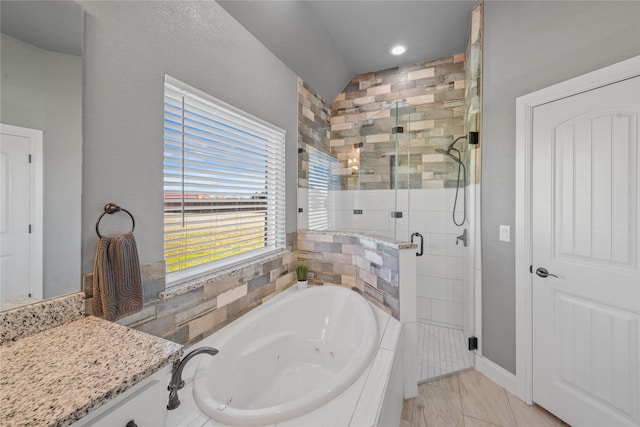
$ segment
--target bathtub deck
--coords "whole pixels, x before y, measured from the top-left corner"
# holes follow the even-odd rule
[[[340,395],[321,407],[308,413],[296,418],[270,425],[272,427],[297,427],[304,425],[335,427],[344,426],[370,426],[375,424],[381,408],[394,361],[395,354],[398,350],[401,327],[400,323],[380,310],[374,307],[374,311],[378,320],[380,333],[378,349],[374,359],[359,378]],[[186,385],[180,392],[181,406],[175,410],[169,412],[167,427],[218,427],[225,426],[210,419],[200,411],[193,397],[193,375],[195,368],[195,363],[189,370],[185,370],[184,377]],[[217,333],[194,345],[195,347],[210,345],[218,334]],[[284,382],[296,381],[295,378],[283,378]],[[284,391],[290,386],[295,389],[295,384],[284,385]]]

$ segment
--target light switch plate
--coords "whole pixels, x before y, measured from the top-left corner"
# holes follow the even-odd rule
[[[505,242],[510,242],[510,226],[506,225],[500,225],[499,230],[499,240]]]

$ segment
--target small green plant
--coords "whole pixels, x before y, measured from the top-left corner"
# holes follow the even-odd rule
[[[306,281],[308,276],[309,268],[306,264],[298,264],[295,269],[296,269],[296,273],[298,281]]]

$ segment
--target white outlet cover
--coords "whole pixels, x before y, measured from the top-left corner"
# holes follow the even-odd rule
[[[505,242],[510,242],[510,226],[506,225],[500,225],[499,230],[499,240]]]

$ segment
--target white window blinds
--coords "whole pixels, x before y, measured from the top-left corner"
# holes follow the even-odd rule
[[[285,174],[284,153],[285,135],[284,131],[218,100],[171,77],[166,75],[164,102],[164,229],[165,257],[169,282],[204,273],[274,251],[285,246]]]
[[[309,203],[308,212],[309,229],[314,230],[326,230],[332,228],[332,212],[335,207],[335,190],[339,190],[339,171],[340,165],[336,158],[312,147],[308,145],[309,170],[308,174],[309,190]]]

